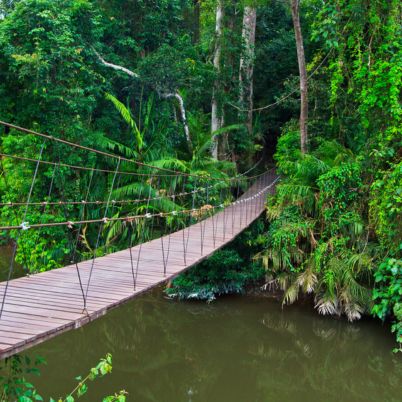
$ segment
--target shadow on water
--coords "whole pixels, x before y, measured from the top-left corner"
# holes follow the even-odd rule
[[[40,354],[49,364],[42,368],[42,376],[34,381],[43,396],[60,396],[72,388],[75,376],[83,374],[108,352],[113,354],[113,373],[90,386],[90,393],[82,400],[93,401],[124,388],[129,392],[128,401],[152,401],[165,402],[198,401],[202,402],[295,401],[317,402],[342,401],[346,402],[401,401],[401,357],[392,354],[393,338],[377,321],[367,320],[353,325],[344,321],[321,317],[305,306],[296,306],[282,310],[278,302],[254,297],[226,297],[210,305],[203,303],[181,303],[165,300],[161,291],[157,290],[113,311],[104,317],[78,330],[64,334],[31,350],[30,355]]]

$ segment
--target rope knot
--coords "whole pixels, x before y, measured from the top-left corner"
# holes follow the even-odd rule
[[[176,211],[172,211],[172,215],[175,216],[179,213]]]
[[[22,222],[20,226],[22,230],[26,230],[30,229],[30,227],[29,222]]]
[[[146,213],[145,216],[145,218],[150,219],[152,217],[151,213]]]
[[[74,223],[75,222],[69,221],[67,222],[67,226],[69,229],[73,229]]]
[[[106,217],[105,216],[102,220],[103,223],[107,223],[108,222],[108,218]]]

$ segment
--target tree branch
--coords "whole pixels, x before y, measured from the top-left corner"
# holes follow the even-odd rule
[[[189,127],[187,121],[186,114],[186,110],[184,105],[184,101],[182,97],[178,92],[172,93],[162,94],[161,97],[166,99],[173,98],[177,99],[179,106],[182,121],[184,128],[186,138],[190,152],[192,152],[192,145]],[[103,58],[93,47],[92,49],[101,63],[107,67],[111,68],[115,70],[121,71],[133,78],[141,78],[138,74],[122,66],[113,64],[106,61]]]
[[[186,110],[184,105],[184,101],[182,97],[179,93],[176,92],[174,93],[161,94],[161,97],[167,99],[171,98],[175,98],[178,100],[181,117],[181,118],[184,128],[186,138],[190,152],[192,152],[192,143],[191,139],[190,132],[186,116]]]
[[[102,64],[110,68],[117,70],[122,71],[130,76],[134,78],[139,78],[139,75],[136,73],[122,66],[113,64],[108,62],[104,60],[100,54],[94,49],[93,50],[95,54]]]

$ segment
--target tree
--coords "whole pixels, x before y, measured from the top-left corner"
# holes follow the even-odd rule
[[[190,133],[186,115],[186,111],[183,98],[179,93],[177,89],[174,89],[173,92],[166,91],[165,89],[160,88],[156,88],[159,95],[162,99],[175,99],[178,101],[178,105],[183,126],[188,147],[190,152],[192,152],[192,145]],[[118,71],[122,71],[130,77],[136,79],[140,79],[140,76],[135,72],[128,69],[123,66],[118,65],[105,61],[103,57],[94,49],[92,49],[100,62],[105,66],[113,69]]]
[[[307,151],[308,131],[307,125],[308,123],[308,92],[307,75],[303,39],[301,30],[299,10],[300,10],[300,0],[291,0],[292,19],[294,27],[296,44],[300,81],[300,91],[301,95],[300,108],[300,129],[301,151],[304,155]]]
[[[254,52],[255,42],[256,20],[257,15],[255,6],[245,6],[244,10],[242,31],[243,51],[240,58],[239,81],[240,104],[242,108],[247,110],[246,115],[246,124],[249,135],[252,135],[253,121],[253,80],[254,60],[255,50]]]
[[[216,75],[214,82],[211,106],[211,132],[212,134],[223,127],[224,123],[224,117],[222,108],[219,101],[220,82],[219,78],[219,74],[221,70],[222,37],[223,35],[223,19],[224,13],[223,0],[218,0],[216,7],[216,21],[215,28],[216,38],[213,62]],[[214,159],[218,159],[218,136],[213,137],[212,156]]]

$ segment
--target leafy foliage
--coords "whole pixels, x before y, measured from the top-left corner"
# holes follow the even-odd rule
[[[26,375],[41,375],[37,366],[44,363],[43,359],[38,357],[33,363],[28,356],[14,355],[4,361],[0,369],[1,376],[0,381],[2,388],[1,401],[17,400],[21,402],[26,402],[43,401],[43,399],[38,393],[33,384],[24,379]],[[77,385],[69,394],[62,398],[57,398],[57,402],[73,402],[88,393],[88,382],[104,377],[112,372],[112,356],[108,354],[102,358],[96,366],[92,368],[86,377],[79,376],[75,378]],[[127,393],[123,390],[118,393],[104,398],[102,402],[125,402]],[[56,402],[56,399],[50,398],[49,402]]]
[[[356,163],[344,164],[342,157],[340,163],[330,159],[333,149],[343,148],[338,144],[323,142],[317,150],[306,156],[297,158],[292,162],[284,158],[283,152],[288,152],[284,143],[288,137],[292,142],[295,134],[289,133],[279,143],[277,158],[280,169],[283,162],[289,175],[277,186],[277,194],[269,200],[267,212],[272,222],[267,233],[266,250],[258,255],[271,275],[271,284],[280,287],[284,292],[284,303],[292,303],[297,300],[300,290],[308,294],[315,293],[316,307],[321,314],[345,314],[351,321],[360,318],[362,313],[370,311],[370,299],[369,280],[373,266],[373,254],[367,244],[363,222],[364,216],[360,208],[360,192],[362,187],[361,170]],[[345,149],[337,155],[348,154]]]
[[[248,231],[242,235],[228,246],[222,250],[218,251],[195,267],[174,279],[171,286],[166,289],[166,293],[171,297],[181,300],[205,300],[209,302],[215,300],[217,296],[232,294],[240,294],[244,292],[248,286],[259,284],[264,279],[264,271],[260,264],[256,263],[251,257],[256,250],[260,249],[260,245],[256,245],[252,240],[264,229],[261,223],[257,223]]]
[[[373,312],[383,319],[390,316],[394,321],[393,329],[400,344],[400,281],[399,262],[401,254],[401,153],[401,108],[399,96],[401,88],[401,46],[400,3],[379,1],[363,2],[338,0],[334,2],[318,2],[306,11],[307,18],[312,18],[311,39],[327,52],[328,65],[309,80],[310,96],[314,103],[310,120],[310,153],[302,158],[298,148],[298,131],[291,121],[283,127],[275,156],[280,172],[285,176],[277,188],[277,194],[268,200],[267,211],[271,224],[266,234],[266,250],[258,255],[264,263],[270,275],[269,284],[284,289],[284,303],[293,303],[301,293],[314,294],[316,309],[323,314],[346,315],[351,322],[372,310],[371,290],[376,282],[373,294],[375,304]]]
[[[398,259],[389,258],[380,264],[378,269],[375,273],[375,279],[376,285],[374,290],[373,297],[375,304],[373,308],[373,313],[381,319],[384,320],[390,316],[395,320],[392,326],[392,330],[396,335],[397,341],[399,345],[399,351],[402,351],[402,305],[401,301],[402,293],[402,260]]]

